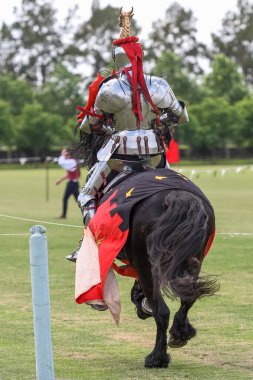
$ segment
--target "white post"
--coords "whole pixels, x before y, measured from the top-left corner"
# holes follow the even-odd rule
[[[31,234],[30,241],[30,262],[31,276],[32,294],[35,341],[36,367],[36,380],[55,380],[54,371],[51,334],[50,319],[50,304],[49,287],[48,264],[47,239],[45,235],[46,230],[43,226],[35,225],[29,230]]]

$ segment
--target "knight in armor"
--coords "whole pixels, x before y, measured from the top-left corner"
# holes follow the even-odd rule
[[[105,137],[104,144],[97,154],[97,161],[88,173],[87,180],[79,195],[78,200],[83,216],[84,223],[86,227],[97,210],[99,196],[116,172],[120,176],[124,176],[133,170],[145,170],[149,168],[170,167],[165,157],[165,150],[171,139],[170,130],[188,121],[187,111],[183,102],[177,100],[169,84],[162,78],[145,74],[142,66],[143,52],[137,36],[131,36],[131,20],[133,16],[133,10],[126,12],[120,10],[120,23],[121,31],[120,38],[113,41],[113,57],[117,71],[103,79],[99,73],[96,83],[100,82],[94,100],[88,102],[79,115],[81,133],[88,134],[99,134]],[[76,260],[78,250],[66,258],[72,261]]]

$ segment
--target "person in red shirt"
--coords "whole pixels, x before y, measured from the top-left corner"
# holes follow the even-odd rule
[[[56,185],[58,185],[65,180],[67,180],[67,182],[63,198],[63,206],[62,213],[60,218],[66,218],[67,212],[68,199],[72,195],[74,195],[76,202],[79,194],[79,183],[80,171],[78,163],[72,156],[70,150],[66,149],[63,149],[60,156],[57,160],[59,166],[66,170],[66,175],[62,177],[56,181]]]

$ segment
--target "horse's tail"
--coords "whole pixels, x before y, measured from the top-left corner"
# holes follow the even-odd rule
[[[178,297],[183,300],[191,302],[201,297],[214,294],[220,288],[217,284],[216,279],[209,275],[199,277],[207,236],[208,224],[208,216],[204,206],[203,201],[191,193],[177,190],[178,191],[171,191],[165,200],[165,205],[166,209],[159,219],[153,231],[148,237],[147,246],[153,274],[155,292],[161,289],[168,297]]]

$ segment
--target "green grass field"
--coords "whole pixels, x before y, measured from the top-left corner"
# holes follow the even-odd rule
[[[91,310],[88,306],[74,304],[74,283],[75,265],[66,261],[65,256],[75,248],[82,234],[80,212],[73,199],[69,203],[69,213],[67,221],[57,219],[61,212],[61,201],[64,185],[56,187],[54,183],[57,178],[63,175],[63,170],[51,169],[49,174],[50,186],[50,200],[46,202],[45,189],[45,169],[17,170],[0,170],[1,185],[0,214],[55,223],[62,223],[81,226],[80,228],[68,227],[14,219],[0,216],[1,276],[1,287],[0,380],[14,380],[35,379],[35,363],[33,321],[31,297],[29,251],[29,228],[35,224],[43,224],[47,229],[49,259],[52,333],[55,373],[56,379],[66,380],[147,379],[190,379],[194,380],[217,379],[253,379],[253,235],[220,235],[228,232],[253,233],[253,171],[249,168],[239,173],[229,171],[223,176],[210,167],[211,173],[201,172],[195,174],[194,182],[202,188],[211,201],[216,211],[217,235],[211,251],[204,262],[203,271],[218,275],[221,289],[217,296],[198,301],[189,313],[190,320],[198,331],[198,335],[183,348],[170,350],[172,361],[169,369],[149,370],[144,368],[144,358],[153,348],[155,336],[155,327],[153,319],[143,321],[137,318],[129,295],[132,284],[132,279],[118,277],[121,295],[122,309],[120,328],[117,328],[108,312],[101,313]],[[173,315],[178,307],[178,302],[167,300]],[[192,167],[183,173],[191,174]],[[12,236],[3,234],[28,234]]]

